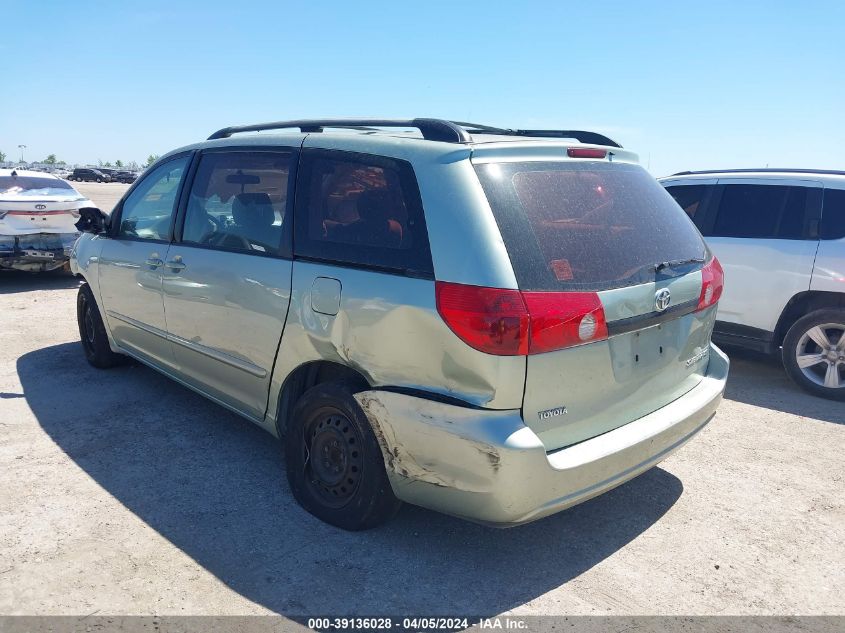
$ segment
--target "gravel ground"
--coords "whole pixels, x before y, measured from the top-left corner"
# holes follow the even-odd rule
[[[83,360],[75,320],[76,280],[62,274],[24,275],[0,275],[0,307],[6,325],[0,332],[0,614],[369,614],[378,613],[455,614],[845,614],[845,468],[845,406],[806,395],[790,383],[776,361],[735,352],[726,399],[713,422],[692,442],[660,466],[608,494],[540,522],[509,530],[493,530],[407,505],[391,524],[366,533],[345,533],[321,523],[297,507],[288,490],[278,443],[258,428],[140,365],[95,371]],[[126,189],[120,185],[78,185],[105,209]]]

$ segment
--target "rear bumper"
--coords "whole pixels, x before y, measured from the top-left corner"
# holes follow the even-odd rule
[[[465,408],[391,392],[372,390],[356,395],[371,422],[385,455],[385,464],[395,494],[403,501],[484,523],[508,526],[532,521],[577,504],[613,488],[652,467],[686,443],[711,420],[721,400],[729,369],[729,359],[712,344],[707,373],[696,387],[668,405],[619,428],[573,446],[547,453],[540,439],[523,422],[519,411],[496,411]]]
[[[20,235],[0,235],[0,268],[4,268],[31,271],[52,270],[61,267],[68,261],[74,244],[80,233],[35,233]]]

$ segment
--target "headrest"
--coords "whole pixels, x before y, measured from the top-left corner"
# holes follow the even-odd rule
[[[365,220],[387,220],[394,216],[394,206],[389,193],[385,188],[367,190],[361,193],[357,199],[357,210],[360,217]]]
[[[267,193],[260,192],[256,193],[242,193],[235,196],[232,205],[232,213],[235,224],[243,226],[271,226],[275,221],[275,214],[270,197]]]

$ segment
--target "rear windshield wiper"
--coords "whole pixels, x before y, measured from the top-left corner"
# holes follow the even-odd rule
[[[697,258],[693,258],[673,260],[661,262],[654,265],[654,271],[658,273],[665,269],[668,269],[689,264],[704,263],[706,259],[699,257]]]

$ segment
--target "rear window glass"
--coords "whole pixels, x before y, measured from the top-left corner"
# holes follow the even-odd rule
[[[46,178],[22,176],[15,177],[11,176],[0,176],[0,195],[15,196],[47,196],[60,195],[80,197],[70,184],[65,181],[53,178]]]
[[[520,287],[527,290],[601,290],[654,281],[654,265],[662,262],[705,258],[706,251],[703,241],[690,219],[657,181],[639,166],[619,163],[534,162],[528,163],[494,163],[477,165],[476,170],[489,200],[513,264]]]

